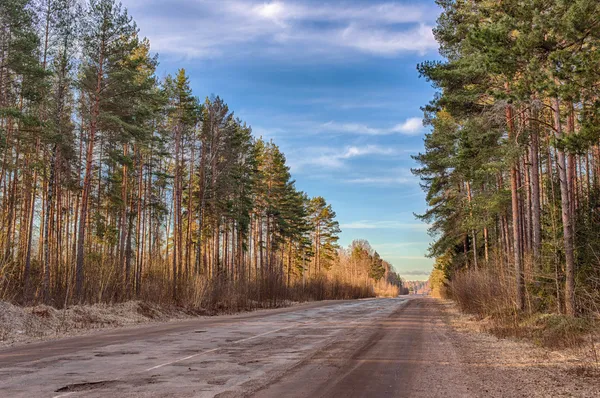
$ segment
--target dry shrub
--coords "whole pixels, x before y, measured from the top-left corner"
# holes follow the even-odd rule
[[[585,283],[576,283],[576,294],[577,306],[583,314],[591,318],[600,319],[600,277],[593,275],[586,275]]]
[[[319,300],[355,299],[371,297],[375,297],[375,292],[372,285],[368,284],[353,284],[337,276],[330,276],[326,274],[319,274],[305,280],[304,282],[300,281],[293,282],[290,286],[280,285],[278,292],[284,299],[297,302]]]
[[[435,267],[431,274],[429,279],[429,283],[431,291],[430,293],[432,297],[446,299],[450,298],[450,293],[448,290],[447,280],[443,270]]]
[[[515,304],[515,284],[513,275],[504,275],[492,269],[476,269],[456,273],[448,286],[449,293],[463,312],[474,315],[482,321],[483,329],[499,337],[512,337],[528,339],[541,346],[553,349],[560,349],[580,347],[589,343],[598,324],[597,318],[593,317],[583,318],[576,318],[558,314],[541,313],[532,311],[517,311]],[[531,303],[536,299],[526,291],[526,302]]]
[[[554,314],[536,314],[529,319],[521,323],[521,328],[527,328],[531,338],[539,345],[553,349],[562,349],[579,347],[587,342],[588,335],[597,327],[596,323],[588,319],[582,318],[577,318]]]
[[[472,269],[457,273],[449,283],[448,288],[450,296],[456,301],[462,311],[483,318],[489,316],[501,316],[514,313],[515,303],[514,296],[515,292],[514,285],[511,280],[491,269]]]
[[[0,301],[0,345],[40,338],[73,334],[80,330],[85,330],[138,324],[154,320],[182,319],[188,316],[187,312],[181,309],[173,308],[151,303],[138,301],[128,301],[124,303],[113,304],[76,305],[60,310],[43,304],[30,307],[23,307]]]
[[[0,262],[0,300],[5,301],[14,301],[18,298],[19,294],[23,289],[23,285],[21,279],[20,270],[16,263],[8,261],[8,262]]]
[[[597,379],[600,375],[600,370],[597,365],[595,366],[591,366],[584,364],[585,365],[580,365],[569,368],[566,370],[567,374],[585,378]]]
[[[288,305],[292,302],[301,302],[317,300],[353,299],[376,296],[372,285],[362,285],[349,283],[336,276],[321,274],[302,280],[294,281],[288,286],[283,275],[277,272],[265,272],[258,281],[232,280],[224,274],[219,274],[209,279],[201,275],[194,275],[178,284],[176,306],[184,308],[191,313],[213,314],[246,311],[263,308],[275,308]],[[144,277],[139,297],[142,301],[156,303],[166,306],[173,304],[172,286],[168,283],[169,279],[159,272],[148,272]],[[387,294],[395,293],[388,289]]]
[[[512,280],[492,269],[470,269],[457,273],[448,284],[448,292],[451,298],[456,301],[461,311],[476,316],[479,320],[484,319],[483,328],[487,331],[499,337],[525,337],[527,331],[520,326],[520,315],[516,310],[515,301],[515,285]]]
[[[300,302],[316,300],[351,299],[374,297],[376,293],[371,281],[365,279],[349,280],[340,272],[329,271],[303,278],[296,276],[288,286],[287,275],[280,269],[264,270],[258,275],[230,275],[224,270],[213,275],[191,272],[180,276],[174,288],[171,266],[160,259],[144,264],[139,282],[133,276],[125,280],[123,266],[119,260],[104,254],[91,251],[86,255],[84,287],[81,297],[75,297],[74,264],[60,268],[61,273],[52,275],[48,305],[54,308],[73,308],[73,304],[88,305],[101,304],[114,305],[136,300],[150,305],[140,309],[139,313],[153,319],[159,316],[154,305],[159,306],[164,310],[183,311],[189,314],[207,314],[230,313],[265,308],[273,308],[288,305],[292,302]],[[30,284],[32,288],[29,297],[25,297],[22,279],[11,266],[3,266],[4,274],[0,276],[0,300],[21,305],[31,305],[44,301],[40,290],[42,282],[38,277],[43,274],[40,269],[36,269]],[[75,321],[82,325],[92,325],[104,322],[88,314],[82,314],[80,319]],[[381,285],[376,292],[380,295],[397,295],[396,289]],[[36,317],[43,318],[45,314]]]
[[[382,279],[382,280],[378,281],[374,286],[374,291],[377,297],[397,297],[400,293],[400,289],[397,285],[393,285]]]
[[[145,317],[152,320],[159,319],[162,315],[161,311],[157,308],[157,306],[152,304],[145,301],[141,301],[143,302],[140,302],[137,308],[137,313],[144,317]]]

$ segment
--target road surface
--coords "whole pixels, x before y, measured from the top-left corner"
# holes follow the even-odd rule
[[[90,335],[26,345],[0,351],[0,397],[226,397],[250,396],[263,397],[353,397],[478,396],[461,379],[457,356],[448,336],[439,302],[428,298],[394,298],[336,302],[320,302],[288,308],[247,314],[180,321],[141,327],[117,329]]]

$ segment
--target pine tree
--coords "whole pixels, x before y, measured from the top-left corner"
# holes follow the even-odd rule
[[[184,180],[184,146],[192,137],[198,116],[198,104],[196,99],[192,94],[189,84],[189,80],[184,69],[180,69],[175,78],[168,77],[165,84],[169,99],[168,123],[173,137],[174,158],[173,163],[174,178],[172,194],[174,207],[173,213],[172,278],[173,297],[177,298],[177,283],[182,278],[183,256],[183,202]]]
[[[369,277],[375,281],[378,281],[385,276],[386,270],[384,263],[379,254],[375,251],[372,257],[371,264],[369,271]]]
[[[1,153],[0,184],[2,275],[0,294],[20,302],[38,300],[61,307],[75,302],[114,302],[135,298],[200,306],[216,306],[222,299],[219,292],[230,291],[238,302],[276,305],[279,299],[358,297],[373,294],[375,284],[399,285],[390,265],[369,252],[359,271],[349,276],[346,253],[337,246],[339,227],[332,207],[321,197],[311,199],[297,188],[284,154],[275,143],[253,137],[251,127],[235,116],[221,97],[209,98],[201,106],[191,89],[190,79],[183,69],[159,82],[155,75],[158,57],[151,54],[149,41],[139,36],[137,27],[125,9],[114,0],[46,0],[38,2],[19,0],[0,3],[0,144]],[[199,285],[213,294],[199,294]],[[201,302],[189,301],[198,296]]]
[[[421,63],[418,70],[441,91],[425,109],[427,122],[433,128],[426,138],[426,151],[415,158],[422,166],[414,171],[423,179],[430,208],[421,218],[433,223],[432,231],[439,234],[430,253],[436,257],[453,253],[453,261],[444,263],[451,268],[448,277],[468,263],[468,256],[475,265],[482,251],[479,237],[484,236],[483,249],[486,265],[496,265],[504,273],[509,262],[514,266],[515,284],[515,307],[525,309],[525,280],[534,281],[546,290],[545,301],[557,297],[555,308],[562,309],[561,300],[568,316],[577,313],[575,291],[577,269],[586,270],[589,225],[579,226],[589,222],[589,203],[584,194],[592,194],[599,185],[592,183],[598,170],[594,165],[598,143],[597,129],[587,127],[597,116],[597,76],[588,68],[599,59],[596,48],[600,34],[597,3],[585,0],[572,2],[520,2],[510,0],[473,6],[473,2],[440,1],[443,11],[434,30],[445,61]],[[511,258],[499,254],[490,264],[489,257],[492,249],[499,253],[512,253]],[[549,254],[547,249],[559,241],[563,243]],[[556,280],[556,284],[548,284],[549,274]],[[545,261],[549,256],[557,259],[553,264]],[[564,278],[563,288],[558,284]]]
[[[62,183],[68,184],[72,178],[70,165],[74,160],[74,126],[71,119],[72,109],[71,89],[73,85],[73,75],[72,71],[76,37],[78,32],[75,15],[77,9],[75,1],[70,0],[59,0],[49,4],[53,17],[51,47],[53,62],[51,66],[52,74],[48,108],[48,135],[44,142],[50,153],[45,213],[43,228],[43,262],[44,266],[43,287],[43,293],[44,301],[48,302],[49,296],[51,266],[50,249],[51,229],[55,224],[55,194]],[[56,262],[58,268],[59,258]]]
[[[310,202],[309,218],[312,225],[315,259],[314,272],[320,273],[322,269],[329,269],[336,256],[337,248],[338,235],[340,231],[339,224],[335,219],[336,215],[331,206],[327,204],[324,198],[320,197],[314,197]]]
[[[128,15],[114,0],[91,0],[83,24],[83,48],[84,60],[81,67],[79,83],[82,93],[85,108],[81,109],[82,118],[85,122],[85,137],[80,138],[86,143],[80,210],[78,224],[76,272],[76,289],[75,294],[78,300],[84,299],[84,266],[86,233],[88,229],[89,206],[94,168],[94,158],[96,143],[99,138],[110,139],[110,134],[128,133],[137,128],[129,123],[133,104],[130,100],[140,90],[146,89],[145,85],[134,79],[131,72],[135,70],[134,59],[129,56],[132,50],[138,46],[137,37],[137,28]]]

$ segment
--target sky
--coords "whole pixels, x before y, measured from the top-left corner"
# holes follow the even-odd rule
[[[333,206],[342,230],[339,243],[345,247],[355,239],[364,239],[407,280],[422,280],[428,277],[434,262],[425,255],[432,239],[427,232],[427,225],[415,219],[414,214],[425,211],[425,196],[410,169],[416,165],[411,156],[423,150],[424,127],[420,107],[428,103],[435,93],[429,84],[418,76],[416,65],[420,62],[439,58],[432,30],[439,11],[433,1],[395,1],[363,0],[335,1],[293,0],[283,1],[249,0],[121,0],[139,27],[141,35],[149,38],[152,51],[159,54],[159,77],[175,73],[183,67],[189,75],[193,92],[202,99],[212,95],[220,95],[240,119],[251,125],[255,136],[273,140],[285,154],[297,187],[312,196],[322,196]]]

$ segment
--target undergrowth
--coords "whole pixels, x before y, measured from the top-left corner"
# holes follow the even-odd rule
[[[536,304],[536,297],[528,291],[527,298],[527,308],[523,311],[516,311],[514,294],[515,290],[513,278],[489,269],[473,269],[455,274],[450,282],[446,283],[446,297],[455,301],[462,312],[474,316],[479,322],[483,330],[501,338],[515,338],[528,340],[539,346],[554,350],[577,348],[589,348],[597,364],[596,347],[600,322],[594,314],[582,314],[578,317],[572,317],[561,314],[540,310]]]

